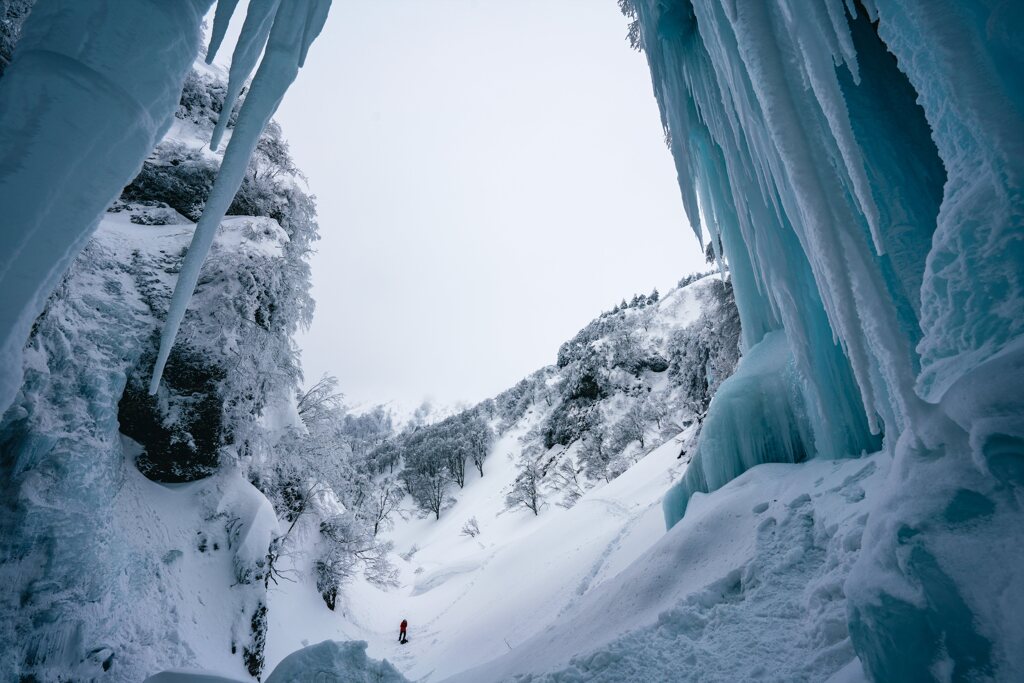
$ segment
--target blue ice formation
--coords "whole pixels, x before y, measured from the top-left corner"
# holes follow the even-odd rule
[[[694,229],[720,239],[732,276],[748,359],[713,401],[689,472],[664,500],[667,522],[678,521],[692,492],[711,490],[755,463],[792,457],[849,457],[884,446],[894,459],[887,489],[869,521],[861,557],[845,588],[850,601],[850,630],[867,674],[878,680],[1019,678],[1024,670],[1024,626],[1016,616],[1024,606],[1024,584],[1015,573],[1024,557],[1019,492],[1024,485],[1024,48],[1024,4],[994,0],[781,0],[769,3],[704,0],[629,0],[639,44],[647,55],[686,210]],[[762,345],[783,334],[795,370],[781,363],[769,380]],[[780,438],[782,397],[798,393],[789,440]],[[984,566],[969,566],[964,549],[976,548]]]
[[[216,148],[224,131],[228,112],[261,52],[263,57],[240,112],[218,174],[182,266],[165,322],[150,386],[151,395],[157,392],[161,376],[200,274],[200,270],[212,243],[217,230],[242,182],[261,133],[273,115],[304,62],[310,46],[323,28],[332,0],[304,0],[300,2],[282,2],[278,0],[252,0],[234,55],[229,77],[228,97],[222,109],[223,114],[214,132],[211,146]],[[225,23],[231,17],[217,14],[214,19]],[[217,25],[214,35],[220,35],[224,29]]]
[[[806,431],[808,423],[790,351],[783,331],[774,331],[745,353],[735,373],[720,386],[713,400],[717,407],[706,416],[700,448],[702,453],[729,454],[736,457],[699,457],[690,464],[683,480],[667,492],[663,504],[667,523],[670,528],[682,518],[688,498],[695,492],[705,493],[719,488],[755,465],[770,462],[796,463],[807,459],[806,447],[812,440]]]
[[[214,0],[184,0],[175,3],[116,1],[105,4],[52,0],[34,6],[0,89],[0,147],[8,155],[0,159],[0,198],[10,239],[0,254],[0,398],[0,412],[8,407],[21,383],[21,352],[30,330],[47,299],[95,229],[101,213],[115,199],[171,125],[186,74],[198,52],[202,19]],[[236,97],[262,50],[263,58],[244,106],[182,274],[166,326],[153,384],[157,383],[214,232],[240,184],[262,128],[271,117],[324,24],[332,0],[253,0],[236,49],[229,81]],[[221,44],[237,0],[219,2],[212,31],[211,56]]]
[[[22,380],[22,348],[48,297],[97,226],[100,215],[138,171],[144,159],[171,126],[185,77],[200,47],[199,25],[212,0],[185,0],[173,3],[119,1],[105,5],[74,0],[39,2],[26,22],[11,65],[5,70],[0,97],[0,203],[4,208],[4,245],[0,254],[0,412],[9,406]]]

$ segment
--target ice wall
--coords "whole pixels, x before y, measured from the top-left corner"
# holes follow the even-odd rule
[[[743,323],[745,347],[755,354],[765,332],[781,329],[789,343],[803,394],[814,456],[848,457],[876,447],[882,434],[894,460],[888,492],[869,522],[863,555],[849,582],[850,629],[869,675],[880,680],[983,677],[1019,678],[1024,670],[1024,626],[1012,615],[1024,607],[1024,585],[1009,568],[1021,565],[1019,488],[1024,480],[1024,191],[1024,51],[1018,38],[1024,28],[1024,4],[994,0],[833,0],[725,3],[714,0],[631,0],[626,9],[633,14],[676,161],[684,203],[693,227],[721,237]],[[728,442],[721,428],[741,424],[718,413],[753,407],[715,400],[694,463],[698,472],[735,470],[721,463],[755,462],[749,444]],[[688,490],[703,490],[695,474],[668,497],[669,521],[683,514]],[[967,567],[967,549],[984,558],[983,567]],[[751,430],[766,423],[751,418]]]
[[[8,407],[21,381],[21,349],[43,304],[95,228],[100,215],[127,184],[171,124],[186,73],[198,52],[201,22],[214,0],[186,0],[174,3],[126,0],[90,3],[73,0],[42,0],[33,8],[0,89],[0,203],[8,211],[0,255],[0,412]],[[238,122],[181,278],[181,292],[175,294],[154,376],[154,390],[217,226],[239,187],[260,134],[280,102],[324,24],[332,0],[252,0],[235,54],[238,64],[231,69],[231,89],[236,97],[262,51],[263,58]],[[211,57],[221,43],[238,0],[226,0],[218,5],[212,34]],[[219,141],[225,127],[219,125],[215,140]]]
[[[668,527],[682,519],[690,496],[696,493],[707,493],[721,487],[753,466],[770,462],[800,463],[810,455],[807,449],[812,443],[807,415],[787,340],[782,330],[770,333],[745,353],[735,373],[720,386],[712,401],[714,409],[710,410],[703,427],[698,456],[687,468],[683,480],[669,490],[662,502]]]
[[[56,285],[94,230],[101,214],[138,170],[142,162],[170,126],[185,77],[199,49],[201,20],[213,0],[184,0],[172,3],[111,0],[102,4],[77,0],[44,0],[37,3],[25,23],[20,41],[0,85],[0,202],[5,212],[0,258],[0,412],[8,407],[21,382],[21,352],[33,323]]]

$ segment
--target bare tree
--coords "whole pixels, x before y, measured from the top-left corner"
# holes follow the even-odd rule
[[[397,572],[386,557],[392,548],[391,543],[378,543],[367,531],[367,527],[351,513],[343,513],[323,521],[320,526],[322,541],[321,553],[315,564],[318,588],[328,607],[333,610],[340,588],[361,570],[369,581],[378,585],[395,585],[397,578]]]
[[[520,473],[512,485],[511,489],[506,497],[506,506],[510,509],[520,506],[527,508],[537,516],[543,504],[541,487],[543,472],[541,467],[534,458],[526,457],[520,463]]]
[[[632,441],[638,441],[642,450],[645,446],[645,437],[647,425],[647,399],[643,397],[632,404],[618,424],[616,429],[619,442],[624,446]]]
[[[376,536],[383,526],[390,524],[390,517],[403,497],[403,492],[394,479],[388,476],[384,476],[377,480],[373,488],[372,495],[369,502],[369,515],[373,525],[373,535]]]
[[[551,473],[552,486],[563,493],[563,499],[557,504],[567,509],[573,507],[584,493],[579,477],[582,468],[578,469],[569,458],[565,458]]]
[[[461,529],[460,534],[472,538],[474,538],[480,534],[480,530],[478,522],[475,516],[468,519]]]

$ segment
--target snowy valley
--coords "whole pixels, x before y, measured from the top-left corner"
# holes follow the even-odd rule
[[[87,0],[0,0],[0,292],[0,644],[0,679],[13,681],[284,682],[883,681],[1014,681],[1024,679],[1024,198],[1024,4],[1007,0],[618,0],[627,42],[647,65],[686,215],[714,270],[688,275],[668,291],[632,295],[596,317],[550,354],[552,362],[487,400],[455,406],[348,405],[338,379],[304,377],[296,335],[313,320],[310,261],[319,233],[316,201],[274,115],[328,20],[331,0],[184,0],[175,4]]]
[[[399,434],[367,454],[367,469],[377,469],[386,481],[394,464],[401,495],[380,535],[393,544],[394,586],[379,586],[359,577],[341,589],[332,613],[310,580],[280,585],[269,592],[268,666],[296,649],[322,638],[368,641],[370,656],[389,660],[413,680],[441,680],[508,652],[559,621],[598,587],[619,574],[665,533],[661,494],[685,468],[706,396],[708,375],[720,367],[722,376],[710,381],[711,394],[735,364],[738,329],[727,286],[716,276],[705,276],[650,302],[648,297],[635,297],[632,305],[604,314],[563,346],[559,358],[563,365],[543,368],[509,390],[456,416]],[[440,511],[418,491],[417,471],[431,454],[416,446],[443,431],[474,434],[473,417],[486,432],[482,451],[462,450],[463,484],[459,485],[449,458],[437,470],[441,483]],[[316,517],[310,517],[299,545],[315,546],[318,535]],[[397,644],[397,622],[405,617],[410,621],[409,644]],[[578,395],[580,375],[595,385],[594,396]],[[303,552],[299,561],[307,577],[316,552]],[[442,457],[461,452],[456,439],[444,443]]]

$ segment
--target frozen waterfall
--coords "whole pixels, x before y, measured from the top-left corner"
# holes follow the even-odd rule
[[[665,501],[669,524],[682,517],[690,493],[714,489],[752,465],[796,453],[812,457],[853,457],[878,448],[880,436],[894,459],[888,497],[870,518],[863,554],[849,582],[852,635],[867,672],[880,680],[909,680],[943,669],[955,676],[1009,676],[1024,669],[1024,635],[1008,616],[1024,606],[1024,584],[1012,574],[1021,561],[1019,527],[1011,517],[1024,476],[1024,285],[1024,131],[1024,7],[1019,3],[946,0],[841,0],[722,3],[711,0],[631,0],[627,5],[652,72],[654,87],[676,162],[685,207],[695,229],[719,237],[732,273],[748,356],[712,403],[694,465]],[[765,381],[764,343],[783,333],[796,372],[779,365],[772,382]],[[983,543],[988,554],[984,582],[1004,588],[979,591],[961,549]],[[781,408],[795,392],[802,395],[798,412]],[[763,435],[733,433],[740,424]]]

